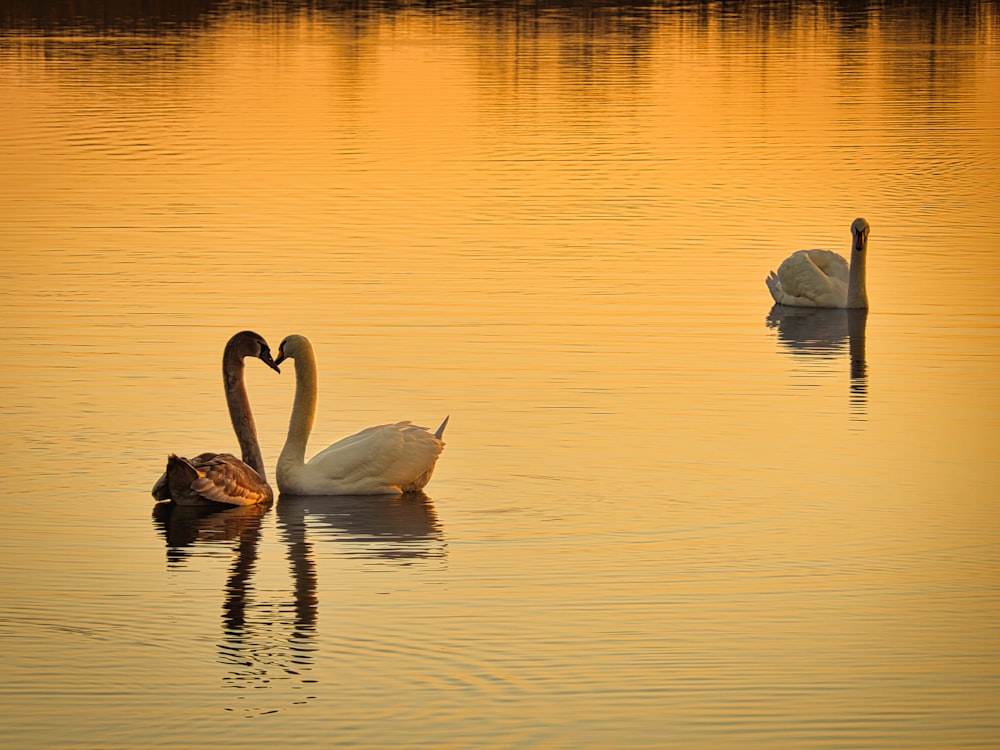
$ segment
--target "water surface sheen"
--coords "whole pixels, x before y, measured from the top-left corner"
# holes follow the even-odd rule
[[[0,15],[0,252],[0,329],[6,349],[0,383],[0,598],[0,744],[11,747],[517,747],[966,748],[995,746],[1000,733],[1000,519],[997,490],[1000,475],[1000,213],[1000,20],[994,3],[744,5],[283,4],[256,12],[232,3],[155,3],[157,15],[134,17],[132,5],[79,3]],[[406,418],[433,427],[450,413],[446,451],[424,496],[281,498],[273,507],[206,511],[154,506],[149,491],[170,451],[236,450],[218,375],[228,336],[249,327],[276,345],[291,332],[310,337],[320,365],[320,402],[310,453],[364,426]],[[823,246],[847,254],[854,217],[869,219],[868,312],[773,309],[762,279],[793,249]],[[246,374],[269,472],[283,444],[294,380],[251,361]]]

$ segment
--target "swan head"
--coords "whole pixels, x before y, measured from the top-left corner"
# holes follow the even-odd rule
[[[851,230],[853,238],[853,249],[857,252],[862,252],[866,249],[868,235],[870,230],[870,226],[866,219],[860,217],[855,219],[851,226]]]
[[[296,355],[311,350],[311,345],[306,337],[295,334],[285,337],[280,343],[276,360],[276,366],[287,359],[294,359]]]
[[[252,331],[243,331],[234,335],[227,344],[226,348],[227,352],[241,359],[251,357],[259,358],[272,369],[280,373],[278,365],[272,357],[269,346],[262,336]]]

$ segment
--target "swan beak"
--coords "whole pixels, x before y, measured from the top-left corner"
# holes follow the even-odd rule
[[[276,362],[271,356],[269,351],[262,351],[260,355],[260,359],[272,369],[280,374],[280,370],[278,366],[280,362]]]
[[[286,357],[283,352],[279,351],[278,358],[269,364],[276,370],[278,370],[278,366],[286,359]]]

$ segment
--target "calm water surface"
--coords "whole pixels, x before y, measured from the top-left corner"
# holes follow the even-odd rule
[[[751,3],[732,15],[713,5],[546,7],[319,5],[253,14],[227,4],[185,4],[154,19],[56,4],[36,16],[5,11],[0,48],[0,281],[4,366],[0,378],[0,663],[0,745],[26,748],[239,747],[995,747],[1000,739],[1000,294],[1000,16],[994,3],[910,4],[905,12],[822,3],[793,13]],[[404,418],[433,426],[450,413],[446,450],[426,495],[400,498],[282,498],[272,507],[206,513],[154,508],[149,492],[169,451],[235,450],[218,377],[223,343],[246,327],[277,343],[290,332],[312,338],[322,385],[313,450],[369,424]],[[812,246],[847,251],[852,219],[870,220],[869,315],[773,309],[762,279],[791,250]],[[272,470],[285,435],[294,379],[250,362],[247,375],[265,457]]]

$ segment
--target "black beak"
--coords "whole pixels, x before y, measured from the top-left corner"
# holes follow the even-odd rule
[[[260,359],[272,369],[280,374],[280,370],[278,366],[280,362],[280,357],[278,363],[273,359],[268,349],[263,349],[260,354]]]
[[[280,349],[277,359],[271,363],[270,363],[272,367],[277,370],[277,366],[281,364],[287,358],[284,354]]]

